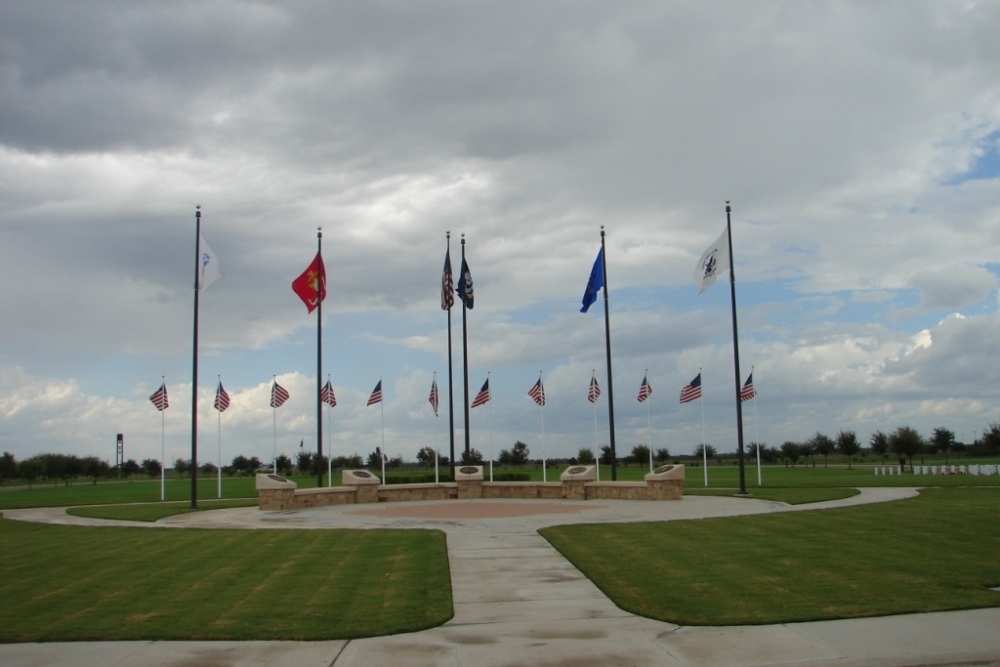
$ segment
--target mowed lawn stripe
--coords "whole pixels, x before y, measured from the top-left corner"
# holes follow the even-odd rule
[[[0,520],[0,571],[8,573],[0,582],[0,642],[154,639],[287,639],[313,640],[358,637],[413,631],[442,624],[453,615],[445,538],[440,531],[179,530],[57,526]]]
[[[684,625],[726,625],[776,623],[1000,606],[1000,593],[989,589],[1000,582],[1000,489],[932,489],[911,500],[839,509],[675,522],[562,526],[543,529],[542,534],[623,609],[645,616]]]

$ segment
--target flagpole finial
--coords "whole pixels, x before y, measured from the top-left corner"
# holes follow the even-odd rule
[[[450,230],[447,230],[446,233],[446,239],[449,239],[450,241],[450,237],[451,233]]]
[[[726,200],[726,211],[727,213],[731,212],[730,200]]]
[[[322,227],[317,227],[317,238],[322,238]]]

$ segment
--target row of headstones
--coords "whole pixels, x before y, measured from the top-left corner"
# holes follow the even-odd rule
[[[1000,465],[990,464],[989,465],[951,466],[913,466],[913,473],[916,475],[926,474],[937,475],[954,475],[958,474],[985,475],[995,475],[1000,474]],[[874,470],[876,475],[887,475],[902,474],[901,470],[895,466],[876,466]]]

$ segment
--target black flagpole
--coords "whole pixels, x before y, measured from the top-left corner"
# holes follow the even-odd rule
[[[604,227],[602,224],[601,231],[603,282],[603,290],[605,317],[606,353],[608,393],[610,445],[612,460],[612,481],[617,481],[617,463],[615,435],[613,391],[610,334],[608,289],[607,270],[607,257],[605,249],[605,234]]]
[[[322,402],[321,398],[322,388],[322,304],[325,291],[325,266],[321,275],[317,277],[317,296],[318,300],[317,313],[317,389],[316,397],[317,403],[317,457],[316,461],[317,481],[317,488],[321,488],[323,484],[323,470],[322,461],[323,457],[322,438]],[[320,226],[317,231],[317,254],[322,263],[321,245],[322,237],[322,229]]]
[[[737,430],[738,440],[739,490],[740,495],[746,495],[744,445],[742,413],[742,404],[740,400],[740,372],[738,338],[735,280],[731,226],[731,211],[730,202],[726,201],[726,207],[728,252],[731,294],[732,323],[734,347],[734,365],[736,389]]]
[[[450,468],[451,480],[455,482],[455,448],[454,415],[452,343],[452,332],[451,309],[450,306],[447,310],[448,344],[448,370],[449,404],[449,424],[450,446]],[[446,234],[447,245],[446,256],[449,261],[449,271],[454,271],[450,265],[450,230]],[[454,283],[452,274],[452,285],[448,288],[453,290]]]
[[[196,240],[194,290],[193,332],[192,394],[191,458],[191,509],[198,509],[197,498],[197,400],[198,382],[198,336],[199,322],[200,230],[201,215],[200,206],[196,206]],[[165,460],[162,465],[166,466]]]
[[[464,403],[464,439],[466,460],[469,460],[470,454],[469,409],[468,357],[467,348],[467,308],[465,292],[466,288],[464,271],[466,263],[465,260],[465,243],[464,232],[461,236],[462,263],[460,267],[460,276],[462,292],[461,295],[463,306],[463,359]]]

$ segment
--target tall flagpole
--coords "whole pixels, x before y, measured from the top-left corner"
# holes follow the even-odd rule
[[[276,382],[276,376],[273,374],[272,387],[272,400],[273,426],[273,444],[272,459],[273,473],[277,475],[276,460],[276,407],[273,406],[274,386]]]
[[[165,410],[160,409],[161,417],[161,491],[161,501],[165,501],[165,470],[166,466],[165,457]],[[165,376],[161,376],[161,386],[165,386]]]
[[[470,414],[468,372],[467,327],[467,304],[464,292],[466,287],[464,273],[461,273],[465,267],[465,236],[463,232],[461,236],[461,251],[462,263],[460,267],[462,290],[463,316],[462,320],[463,330],[463,372],[464,394],[464,440],[466,460],[470,457],[470,433],[469,429],[470,419]]]
[[[739,494],[746,495],[744,443],[742,412],[742,403],[740,399],[741,381],[739,358],[738,333],[735,282],[735,276],[731,227],[731,208],[730,203],[727,199],[726,206],[727,234],[728,244],[732,321],[734,353],[735,394],[736,398],[739,478]]]
[[[608,388],[609,422],[609,441],[612,459],[611,467],[612,481],[617,481],[617,460],[615,438],[614,407],[610,334],[608,287],[607,272],[607,255],[605,249],[605,234],[604,227],[602,224],[601,229],[602,265],[603,275],[603,292],[605,315],[606,357]]]
[[[217,410],[218,420],[218,459],[217,482],[217,490],[218,498],[222,499],[222,452],[221,429],[221,410]],[[221,385],[221,374],[218,377],[220,387]]]
[[[547,482],[547,465],[545,441],[545,436],[544,413],[545,409],[544,394],[544,388],[542,392],[543,401],[541,405],[541,425],[542,447],[543,480],[543,484]],[[542,372],[540,369],[539,374],[539,383],[541,383],[542,377]]]
[[[450,470],[450,477],[451,481],[455,481],[455,442],[454,419],[453,376],[452,329],[451,310],[450,306],[447,310],[448,344],[448,380],[449,412]],[[446,256],[449,260],[450,265],[450,230],[446,234],[447,245]]]
[[[488,421],[489,441],[490,464],[489,481],[493,483],[493,464],[494,454],[492,436],[492,399],[488,403]],[[489,381],[490,373],[488,370],[487,379],[487,384]]]
[[[647,436],[648,444],[649,464],[650,472],[653,472],[653,453],[652,440],[650,404],[651,402],[647,396],[646,406],[647,404]],[[648,369],[646,369],[644,376],[644,380],[646,380],[648,386]]]
[[[759,438],[758,425],[757,404],[756,391],[754,391],[753,402],[754,400],[754,425],[755,435],[758,481],[758,486],[762,487],[761,457],[761,442]],[[751,377],[753,376],[755,367],[751,366]]]
[[[201,215],[200,206],[196,206],[195,262],[194,275],[193,328],[192,394],[191,429],[191,509],[197,509],[197,416],[198,390],[198,345],[199,313],[200,239],[200,231]]]
[[[597,399],[595,396],[595,399],[592,403],[593,408],[594,424],[595,446],[595,450],[596,454],[595,458],[597,477],[597,481],[600,481],[600,455],[598,434],[597,415]],[[592,369],[592,382],[596,375],[596,369]]]
[[[322,460],[323,456],[322,439],[322,402],[321,398],[322,390],[321,374],[322,370],[322,304],[325,291],[325,266],[321,275],[317,277],[317,363],[316,381],[317,385],[316,395],[317,407],[317,457],[316,461],[317,483],[317,488],[321,488],[323,479]],[[322,229],[320,226],[317,230],[317,255],[322,263],[321,245],[322,237]]]
[[[705,416],[704,404],[705,400],[703,394],[699,400],[701,408],[702,424],[702,437],[703,459],[703,468],[704,486],[708,487],[709,483],[708,476],[707,449],[706,435]],[[702,389],[704,385],[703,378],[701,378],[702,368],[699,366],[699,378],[701,379]]]
[[[332,419],[331,412],[332,406],[328,402],[327,409],[328,439],[328,453],[327,458],[328,466],[327,471],[328,483],[328,487],[332,487]],[[330,382],[330,376],[328,373],[328,385]]]

